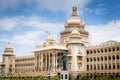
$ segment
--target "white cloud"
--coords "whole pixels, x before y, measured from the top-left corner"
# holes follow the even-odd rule
[[[66,13],[66,12],[69,13],[69,10],[70,12],[72,6],[75,5],[80,9],[80,14],[81,14],[83,9],[85,6],[90,0],[1,0],[0,4],[0,8],[4,10],[5,9],[9,7],[10,8],[15,9],[19,7],[20,5],[24,3],[25,6],[26,4],[26,8],[29,6],[34,6],[34,9],[42,10],[47,9],[53,11],[62,11]]]
[[[63,30],[63,24],[59,23],[52,23],[38,20],[31,20],[27,21],[24,21],[24,25],[27,26],[32,27],[45,31],[51,32],[55,32],[56,30],[56,32],[59,31]],[[55,31],[54,30],[55,28]]]
[[[29,32],[25,32],[27,33],[17,35],[13,35],[13,37],[11,41],[13,42],[11,43],[22,45],[30,45],[36,43],[34,42],[38,42],[39,38],[38,34],[39,36],[41,32],[36,32],[38,31],[34,32],[36,31],[31,31]]]
[[[95,11],[96,14],[98,15],[106,13],[107,8],[96,8]]]
[[[120,34],[119,36],[120,32],[120,20],[116,20],[118,21],[113,21],[106,23],[108,24],[94,25],[90,25],[86,26],[87,31],[88,30],[90,34],[90,38],[93,45],[99,44],[108,40],[115,40],[120,41]]]
[[[41,19],[41,17],[37,16],[31,16],[27,17],[23,16],[19,16],[17,17],[7,17],[0,19],[0,30],[8,31],[12,30],[17,27],[18,28],[19,26],[19,28],[24,26],[25,27],[31,27],[35,29],[47,31],[54,32],[53,29],[57,29],[55,30],[58,31],[63,30],[63,24],[59,23],[53,23],[47,22]]]
[[[96,6],[101,7],[105,6],[103,5],[105,4],[99,4]]]
[[[10,42],[11,42],[12,46],[14,47],[15,53],[18,56],[30,54],[31,51],[34,50],[35,44],[43,42],[43,39],[44,41],[48,33],[46,33],[46,31],[51,32],[49,33],[54,34],[53,37],[58,40],[58,33],[62,30],[63,30],[64,27],[63,24],[59,23],[52,23],[41,20],[42,19],[38,16],[27,17],[23,16],[18,16],[20,17],[8,17],[4,19],[1,19],[0,21],[2,21],[1,24],[1,30],[7,31],[14,30],[14,27],[16,31],[17,29],[20,31],[21,31],[20,34],[11,33],[11,36],[10,38],[9,36],[10,34],[6,34],[3,32],[0,36],[0,45],[4,44],[4,46],[1,47],[5,47],[5,44],[5,43]],[[12,25],[12,27],[9,26],[11,25],[7,25],[8,23],[6,22],[10,21],[8,22],[12,22],[16,23]],[[31,28],[30,30],[26,31],[24,31],[24,28],[29,28],[27,29]],[[6,23],[7,26],[6,27],[2,26],[5,24],[4,23]],[[1,53],[4,50],[0,50]],[[20,28],[20,30],[18,29],[19,28]]]
[[[45,8],[43,9],[48,9],[54,11],[70,11],[71,7],[75,5],[79,7],[81,9],[83,9],[85,6],[89,1],[90,0],[75,0],[77,1],[73,0],[58,0],[60,1],[56,0],[49,0],[51,1],[47,0],[41,1],[39,0],[38,5],[40,7]],[[62,6],[61,7],[61,5],[62,5]]]
[[[1,24],[0,25],[4,25],[3,23],[9,24],[6,22],[8,22],[14,26],[10,27],[9,26],[8,24],[6,27],[4,27],[0,26],[1,28],[1,29],[6,30],[11,30],[15,28],[18,28],[18,24],[20,26],[22,26],[30,28],[31,26],[32,30],[28,31],[25,32],[23,29],[21,34],[13,34],[12,37],[7,37],[10,35],[4,35],[4,32],[3,34],[2,32],[3,35],[1,35],[0,39],[0,44],[7,42],[11,42],[14,48],[15,52],[16,55],[18,56],[30,54],[30,53],[34,48],[36,43],[40,43],[44,40],[45,40],[46,35],[47,37],[46,31],[48,31],[52,33],[55,38],[55,39],[59,39],[60,36],[58,36],[60,31],[62,31],[64,28],[63,24],[65,23],[53,23],[42,20],[39,16],[32,16],[30,17],[21,16],[17,17],[12,17],[14,18],[8,17],[0,20],[1,22]],[[115,20],[117,21],[113,21],[106,23],[108,24],[94,25],[87,25],[86,28],[89,32],[91,36],[91,40],[92,44],[99,44],[107,40],[116,40],[120,41],[120,35],[119,37],[120,31],[120,20]]]
[[[3,30],[7,30],[7,31],[11,30],[17,26],[19,21],[19,19],[17,18],[10,18],[6,17],[2,19],[0,19],[0,29]]]
[[[41,20],[42,19],[38,16],[24,17],[26,16],[21,16],[17,17],[11,17],[13,18],[9,17],[5,18],[0,20],[0,29],[5,31],[10,30],[8,31],[15,29],[13,28],[17,28],[14,30],[18,30],[21,31],[22,29],[22,33],[20,34],[13,34],[11,38],[12,38],[11,40],[10,38],[8,39],[7,40],[8,36],[9,35],[4,35],[4,32],[3,34],[2,32],[3,35],[0,35],[1,39],[0,41],[5,42],[9,41],[14,42],[17,44],[25,44],[27,45],[32,43],[30,42],[36,42],[34,41],[38,40],[38,33],[39,35],[42,34],[46,34],[46,32],[53,33],[51,34],[56,33],[57,33],[63,30],[64,27],[63,24],[59,23],[52,23]],[[24,29],[25,28],[29,27],[27,28],[31,27],[31,29],[29,31],[25,32]]]
[[[89,8],[85,8],[85,11],[91,13],[93,12],[93,10]]]

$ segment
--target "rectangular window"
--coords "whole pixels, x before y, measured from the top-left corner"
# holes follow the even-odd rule
[[[67,79],[67,73],[65,76],[65,79]]]
[[[63,79],[63,73],[61,76],[61,79]]]

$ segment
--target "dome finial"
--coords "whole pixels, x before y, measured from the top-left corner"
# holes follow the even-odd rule
[[[8,42],[8,45],[10,45],[10,42]]]
[[[51,35],[49,31],[48,35]]]
[[[77,8],[78,7],[74,6],[72,8],[72,16],[77,16]]]
[[[50,33],[49,33],[46,39],[47,40],[53,40],[53,39]]]

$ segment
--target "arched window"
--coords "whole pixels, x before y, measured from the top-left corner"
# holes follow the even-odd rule
[[[94,50],[94,53],[96,53],[96,50]]]
[[[103,57],[101,57],[101,61],[103,61]]]
[[[115,56],[113,54],[112,59],[115,60]]]
[[[107,69],[107,64],[105,64],[105,69]]]
[[[108,48],[109,52],[111,52],[111,48]]]
[[[96,58],[94,56],[94,61],[96,61]]]
[[[90,58],[91,63],[92,62],[92,58]]]
[[[107,49],[105,49],[105,52],[107,52]]]
[[[117,69],[119,69],[120,67],[118,62],[117,65]]]
[[[97,57],[97,61],[99,61],[99,57]]]
[[[87,54],[89,54],[89,51],[87,51]]]
[[[89,62],[89,58],[87,58],[87,62]]]
[[[119,47],[116,47],[116,50],[119,51],[120,49]]]
[[[113,69],[115,69],[115,62],[113,65]]]
[[[103,49],[101,49],[102,54],[103,53]]]
[[[94,65],[94,70],[96,70],[96,65]]]
[[[109,69],[111,69],[111,64],[109,64]]]
[[[104,59],[107,60],[107,57],[105,55]]]
[[[101,64],[101,68],[103,71],[103,64]]]
[[[119,55],[116,56],[117,60],[119,60]]]
[[[87,70],[89,70],[89,65],[87,65]]]
[[[98,48],[97,53],[100,53],[99,49]]]
[[[108,56],[108,59],[111,60],[111,56]]]
[[[114,48],[113,46],[112,51],[115,51],[115,47]]]

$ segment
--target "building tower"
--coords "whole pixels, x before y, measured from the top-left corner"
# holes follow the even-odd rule
[[[85,25],[85,23],[78,17],[77,12],[77,7],[73,6],[75,7],[72,7],[72,16],[66,21],[64,25],[65,29],[64,31],[60,33],[61,37],[61,42],[62,44],[66,43],[67,39],[70,35],[71,33],[74,29],[78,30],[78,31],[81,35],[81,39],[83,43],[85,46],[89,46],[89,38],[88,40],[89,33],[84,29]]]
[[[85,70],[85,60],[86,52],[85,47],[81,39],[82,37],[78,30],[75,29],[74,32],[73,30],[69,37],[69,40],[67,40],[68,53],[67,54],[67,68],[70,72],[71,73],[71,77],[72,77],[76,78],[78,74],[78,73],[86,71]]]
[[[8,44],[5,48],[2,58],[3,59],[2,62],[3,60],[2,65],[2,74],[6,74],[3,76],[11,76],[15,71],[15,57],[13,49],[11,45],[10,44],[9,42]]]

